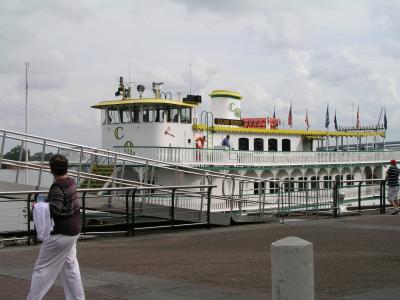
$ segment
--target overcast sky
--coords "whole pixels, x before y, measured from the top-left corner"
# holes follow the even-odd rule
[[[0,8],[0,128],[24,132],[25,88],[25,62],[29,62],[29,133],[94,146],[100,146],[100,111],[89,107],[100,101],[113,99],[120,74],[136,84],[142,84],[151,91],[151,81],[164,81],[164,91],[185,94],[189,92],[189,62],[191,61],[192,93],[202,95],[204,104],[202,109],[208,109],[210,102],[208,95],[213,89],[227,89],[239,92],[245,97],[242,106],[242,116],[253,117],[271,116],[275,105],[277,114],[286,124],[290,105],[292,101],[294,128],[305,129],[305,113],[308,108],[311,130],[324,128],[326,108],[329,103],[332,130],[335,109],[339,125],[354,126],[359,105],[361,126],[377,124],[382,105],[387,108],[388,140],[400,139],[399,85],[400,81],[400,1],[346,1],[217,0],[167,0],[163,1],[101,0],[75,1],[65,0],[1,0]]]

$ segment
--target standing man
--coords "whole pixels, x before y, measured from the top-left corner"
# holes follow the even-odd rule
[[[390,160],[390,165],[387,171],[385,179],[387,180],[388,189],[388,193],[387,194],[388,200],[395,210],[392,214],[397,214],[400,212],[399,207],[399,200],[398,196],[399,192],[399,177],[400,171],[397,167],[397,163],[396,160]]]
[[[64,289],[65,297],[68,300],[84,300],[85,297],[81,279],[79,264],[76,255],[76,245],[80,232],[80,207],[78,201],[78,197],[74,180],[67,175],[68,165],[68,161],[64,155],[56,154],[50,160],[50,168],[54,178],[54,182],[50,188],[47,200],[49,203],[50,214],[54,221],[54,227],[49,238],[44,241],[40,249],[39,254],[34,267],[29,294],[26,300],[42,300],[59,275]]]
[[[222,141],[222,146],[226,146],[224,147],[230,148],[230,135],[226,135],[226,136]]]

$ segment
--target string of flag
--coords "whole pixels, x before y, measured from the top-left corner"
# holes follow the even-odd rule
[[[290,104],[288,115],[288,121],[287,123],[289,128],[293,128],[293,118],[292,101]],[[360,117],[360,109],[358,105],[356,115],[355,129],[359,129],[361,128]],[[325,128],[328,129],[330,124],[329,104],[327,104],[326,112],[325,117]],[[386,107],[383,107],[384,110],[383,127],[386,131],[388,127],[388,121],[386,111]],[[304,122],[305,120],[306,129],[308,130],[310,128],[310,124],[308,112],[308,110],[306,107],[306,112]],[[335,130],[339,130],[337,114],[336,109],[334,112],[334,117],[333,121]],[[275,107],[274,105],[273,117],[276,118],[276,112]],[[379,122],[378,120],[378,123],[383,124]]]

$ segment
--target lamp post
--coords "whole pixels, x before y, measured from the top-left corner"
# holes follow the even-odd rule
[[[25,101],[25,150],[25,159],[26,165],[25,180],[25,184],[28,184],[28,141],[27,143],[28,137],[27,138],[28,128],[28,73],[29,63],[27,62],[25,63],[26,69],[26,82]]]

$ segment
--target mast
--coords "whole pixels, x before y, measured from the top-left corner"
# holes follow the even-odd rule
[[[192,92],[191,94],[192,89],[192,85],[191,78],[192,80],[191,76],[192,77],[191,71],[192,73],[191,58],[190,56],[189,67],[189,86],[190,84],[189,89],[189,93],[191,96]]]
[[[27,140],[28,126],[28,72],[29,64],[27,61],[25,64],[26,69],[25,76],[26,81],[25,88],[25,146],[23,150],[24,152],[25,150],[25,160],[26,164],[25,179],[25,184],[28,184],[28,167],[27,169],[28,161],[28,144]]]

